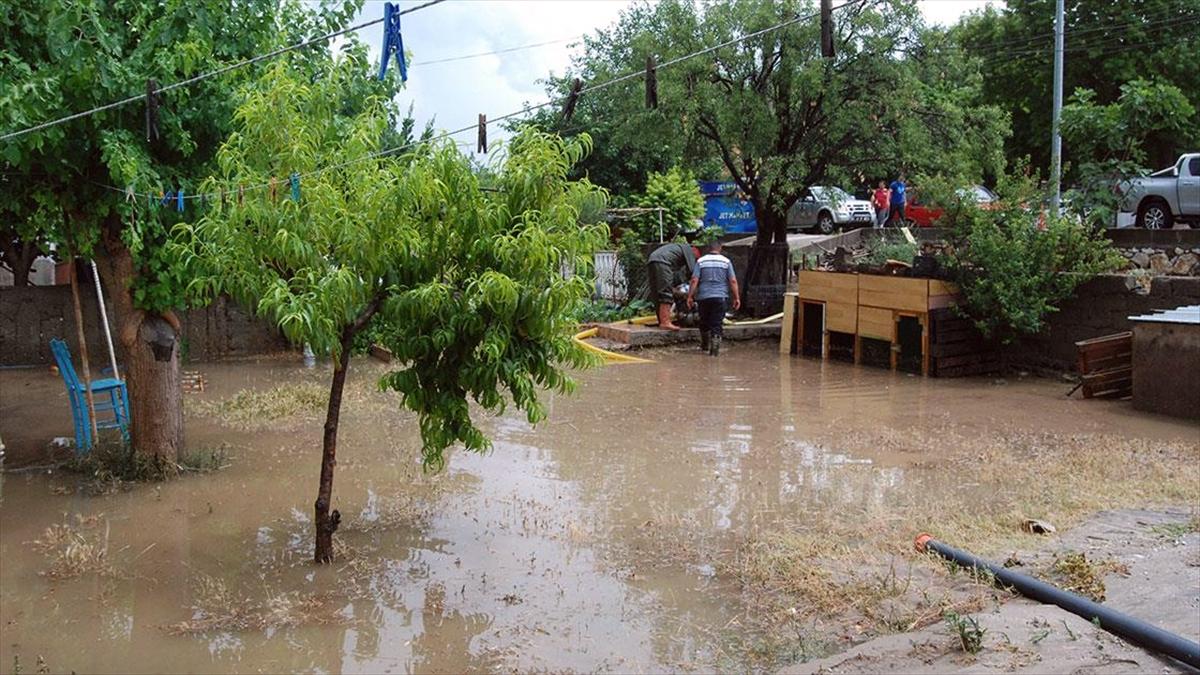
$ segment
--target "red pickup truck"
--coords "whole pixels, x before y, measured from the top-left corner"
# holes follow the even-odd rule
[[[906,206],[906,222],[909,226],[926,227],[934,227],[945,212],[942,208],[923,202],[918,191],[910,189],[908,202]],[[973,195],[981,208],[988,208],[997,201],[998,197],[987,188],[981,185],[978,185],[963,189],[964,194]]]

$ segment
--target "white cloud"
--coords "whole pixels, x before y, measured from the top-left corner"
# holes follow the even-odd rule
[[[544,87],[538,82],[552,72],[562,74],[567,68],[578,41],[572,39],[613,23],[632,0],[451,0],[401,17],[404,42],[413,59],[406,90],[397,97],[404,108],[411,104],[419,126],[433,118],[437,130],[454,130],[474,125],[480,112],[491,119],[522,109],[524,104],[545,101]],[[918,0],[918,6],[929,23],[950,24],[963,14],[990,4],[1002,5],[1002,0]],[[421,63],[570,38],[572,42],[560,42],[509,53],[442,63]],[[378,59],[381,42],[381,27],[377,25],[360,32]],[[380,1],[368,0],[358,21],[382,15],[383,7]],[[464,132],[454,138],[473,150],[474,132]],[[505,135],[498,126],[490,126],[489,139],[495,141]],[[419,4],[420,0],[402,0],[402,8]]]

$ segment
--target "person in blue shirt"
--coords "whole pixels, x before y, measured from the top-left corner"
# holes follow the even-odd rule
[[[723,323],[727,307],[731,301],[733,311],[740,308],[739,290],[733,266],[730,260],[722,254],[722,243],[714,240],[708,247],[708,253],[697,260],[691,279],[687,300],[689,310],[699,303],[701,350],[707,350],[711,356],[718,356],[723,333]]]
[[[899,222],[897,226],[903,227],[906,223],[906,217],[905,213],[906,201],[906,177],[902,171],[896,179],[890,185],[890,208],[888,218],[889,225],[898,214]]]

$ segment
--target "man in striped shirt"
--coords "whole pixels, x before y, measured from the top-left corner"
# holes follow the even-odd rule
[[[718,241],[713,241],[708,248],[708,253],[697,260],[691,280],[687,301],[689,309],[698,303],[700,318],[701,350],[707,350],[711,356],[718,356],[723,333],[723,321],[730,302],[734,311],[740,308],[739,289],[731,260],[721,254],[722,244]]]

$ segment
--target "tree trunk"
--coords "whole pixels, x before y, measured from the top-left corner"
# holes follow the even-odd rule
[[[158,469],[169,471],[176,466],[183,443],[183,417],[180,375],[179,322],[171,312],[149,313],[134,307],[132,289],[135,273],[131,253],[119,237],[120,224],[104,228],[104,248],[108,255],[101,262],[109,278],[106,286],[109,291],[125,363],[122,371],[128,390],[130,402],[130,429],[131,443],[136,452],[152,461]]]
[[[324,428],[322,459],[318,495],[315,505],[315,542],[314,561],[319,564],[332,562],[332,538],[340,522],[340,513],[336,510],[330,510],[333,478],[336,461],[337,438],[341,403],[354,333],[352,327],[347,327],[342,334],[340,354],[335,364]]]
[[[23,241],[15,239],[15,235],[10,235],[6,233],[0,233],[0,251],[3,255],[4,263],[10,267],[13,275],[13,283],[15,287],[24,287],[29,285],[29,275],[32,265],[41,253],[40,247],[34,242]]]

